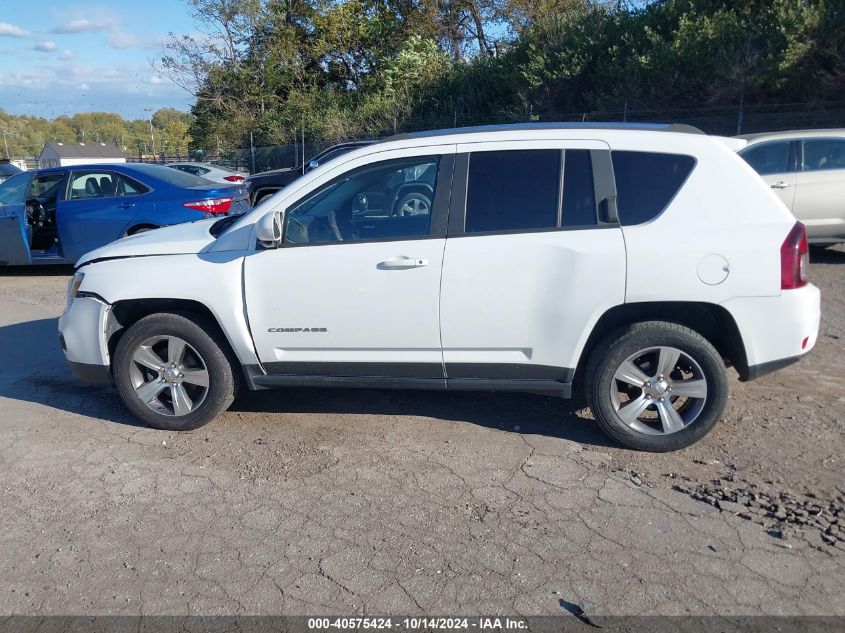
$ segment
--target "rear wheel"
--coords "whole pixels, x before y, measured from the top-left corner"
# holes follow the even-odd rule
[[[167,313],[149,315],[131,326],[118,343],[114,358],[115,381],[121,397],[129,410],[139,418],[155,428],[177,431],[195,429],[207,423],[228,407],[234,399],[235,377],[232,366],[223,350],[225,346],[214,326],[199,318]]]
[[[723,361],[711,344],[695,331],[680,325],[666,322],[643,322],[614,332],[595,348],[586,367],[586,395],[597,422],[605,432],[618,441],[632,448],[657,452],[673,451],[691,445],[709,432],[718,422],[727,401],[728,387]]]

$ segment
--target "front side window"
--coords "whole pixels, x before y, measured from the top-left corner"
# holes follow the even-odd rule
[[[809,139],[803,141],[803,152],[802,171],[817,171],[841,169],[845,169],[845,139]]]
[[[562,151],[553,149],[536,150],[513,150],[477,152],[470,155],[467,191],[465,229],[466,233],[527,230],[553,228],[557,226]]]
[[[769,175],[789,172],[790,141],[764,143],[748,148],[739,154],[759,175]]]
[[[71,179],[71,184],[69,196],[70,200],[115,197],[117,189],[118,176],[110,172],[74,172]]]
[[[612,151],[612,161],[618,198],[617,200],[620,225],[627,226],[644,223],[658,216],[670,203],[690,174],[695,164],[694,157],[684,155],[629,151]]]
[[[438,158],[427,156],[379,162],[351,171],[321,187],[290,207],[285,217],[285,245],[329,243],[379,239],[406,239],[428,235],[438,167]]]

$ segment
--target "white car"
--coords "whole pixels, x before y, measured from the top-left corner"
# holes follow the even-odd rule
[[[537,124],[475,128],[403,135],[355,150],[310,172],[242,217],[201,221],[126,238],[83,256],[69,288],[68,308],[59,321],[60,341],[74,374],[92,382],[115,383],[126,406],[143,421],[160,429],[187,430],[207,423],[231,404],[237,389],[300,386],[522,391],[567,397],[582,389],[600,426],[618,441],[637,449],[664,451],[685,447],[704,436],[719,420],[728,396],[726,366],[734,366],[741,380],[750,380],[795,362],[815,345],[820,319],[820,291],[807,282],[808,249],[804,229],[756,174],[724,141],[683,126],[582,126]],[[430,200],[426,213],[399,213],[395,201],[412,193]]]
[[[763,178],[798,219],[806,225],[809,242],[817,244],[831,244],[845,241],[845,159],[845,129],[777,132],[737,137],[746,143],[739,153]]]
[[[208,163],[190,162],[168,163],[166,166],[207,179],[211,181],[227,184],[236,183],[242,183],[249,174],[245,172],[218,165],[213,165]]]

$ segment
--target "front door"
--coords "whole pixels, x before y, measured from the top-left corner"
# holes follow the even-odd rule
[[[132,202],[118,196],[119,175],[114,172],[105,170],[74,170],[71,174],[70,183],[65,196],[59,198],[57,208],[57,219],[59,235],[64,257],[75,260],[88,252],[120,238],[137,211]]]
[[[30,264],[30,252],[31,228],[27,220],[26,211],[26,197],[32,174],[25,171],[8,179],[0,186],[0,264],[10,265]]]
[[[293,376],[376,377],[443,379],[439,321],[439,297],[445,230],[454,146],[428,149],[426,155],[406,157],[400,152],[384,153],[376,163],[371,156],[334,168],[305,192],[288,194],[295,202],[279,201],[286,206],[283,246],[272,250],[260,250],[246,258],[244,275],[249,323],[261,363],[268,373]],[[429,202],[418,214],[401,211],[401,200],[411,190]]]

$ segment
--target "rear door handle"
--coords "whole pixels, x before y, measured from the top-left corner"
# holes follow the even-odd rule
[[[398,256],[398,257],[385,261],[379,263],[377,268],[381,270],[397,270],[424,267],[428,265],[428,259],[422,258],[415,258],[403,256]]]
[[[117,205],[117,207],[122,209],[126,209],[134,207],[136,205],[133,203],[121,203]]]
[[[784,181],[779,181],[777,182],[772,184],[770,188],[777,189],[783,189],[787,188],[791,186],[790,183],[788,183]]]

